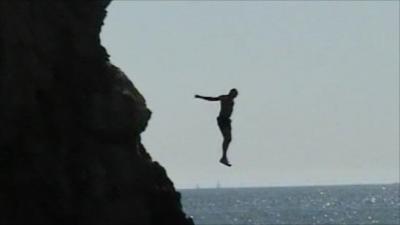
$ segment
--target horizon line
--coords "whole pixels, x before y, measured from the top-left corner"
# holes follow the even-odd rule
[[[214,186],[214,187],[207,186],[203,187],[199,186],[197,189],[197,187],[185,188],[181,188],[175,187],[178,191],[183,190],[189,190],[210,189],[229,189],[246,188],[250,188],[248,189],[255,188],[278,188],[299,187],[321,187],[342,186],[370,186],[391,185],[400,185],[400,182],[389,182],[387,183],[355,183],[349,184],[351,183],[341,184],[326,184],[306,185],[300,185],[302,184],[296,185],[280,185],[260,186],[224,186],[218,187]]]

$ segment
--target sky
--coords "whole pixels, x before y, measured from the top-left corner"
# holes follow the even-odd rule
[[[108,8],[108,14],[101,35],[102,42],[111,56],[112,63],[121,68],[144,96],[153,114],[146,131],[142,135],[142,141],[154,160],[162,164],[177,188],[214,187],[219,183],[223,187],[281,186],[387,183],[399,183],[399,1],[168,1],[113,1]],[[193,95],[217,96],[227,93],[232,87],[239,90],[232,119],[232,132],[233,138],[228,155],[233,166],[229,168],[220,164],[222,137],[215,122],[219,112],[219,103],[195,99]]]

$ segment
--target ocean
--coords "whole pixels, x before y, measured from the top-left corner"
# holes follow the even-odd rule
[[[194,219],[196,225],[226,225],[230,224],[245,225],[252,225],[305,224],[309,225],[316,224],[345,224],[350,225],[361,224],[396,225],[400,224],[400,184],[389,184],[387,185],[364,185],[330,186],[290,187],[248,188],[226,188],[204,189],[191,189],[179,190],[182,195],[182,202],[185,212]]]

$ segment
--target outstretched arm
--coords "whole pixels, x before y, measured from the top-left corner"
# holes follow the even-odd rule
[[[218,97],[209,97],[197,95],[195,95],[195,98],[198,98],[203,99],[209,101],[218,101],[221,99]]]

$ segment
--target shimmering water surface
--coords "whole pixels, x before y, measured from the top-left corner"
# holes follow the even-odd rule
[[[370,185],[336,186],[292,187],[259,188],[203,189],[181,190],[183,207],[186,213],[194,218],[195,224],[239,224],[243,225],[268,224],[362,224],[400,224],[400,216],[399,183],[389,185]]]

